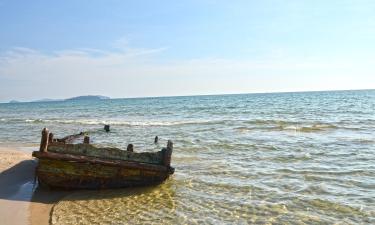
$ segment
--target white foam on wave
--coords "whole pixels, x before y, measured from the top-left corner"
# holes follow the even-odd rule
[[[302,126],[294,125],[284,126],[280,126],[282,130],[290,130],[302,132],[310,132],[319,131],[323,131],[331,129],[333,129],[337,128],[337,126],[330,124],[307,124]]]
[[[76,120],[70,119],[63,120],[55,119],[26,119],[25,122],[30,123],[48,123],[71,124],[94,125],[100,125],[109,124],[113,125],[136,126],[172,126],[177,125],[200,124],[205,124],[217,122],[221,122],[220,121],[210,120],[192,120],[170,121],[130,121],[112,120],[108,120],[86,119],[80,119]]]
[[[187,120],[176,120],[172,121],[154,120],[128,120],[94,119],[54,119],[56,118],[48,119],[19,119],[15,118],[11,119],[6,119],[2,118],[0,121],[13,122],[39,123],[62,124],[96,125],[101,125],[108,124],[122,126],[167,126],[190,125],[206,125],[230,123],[240,122],[253,125],[249,127],[245,126],[235,128],[241,132],[247,132],[251,130],[255,130],[259,129],[266,130],[279,130],[301,132],[312,132],[325,131],[340,128],[332,124],[326,123],[301,123],[290,121],[268,120],[242,120],[232,119],[234,120],[226,119],[211,119],[203,120],[205,119]],[[346,127],[339,127],[344,129]]]
[[[252,124],[252,126],[244,126],[233,128],[240,132],[245,133],[243,132],[248,132],[254,130],[284,131],[303,132],[314,132],[327,131],[335,129],[336,129],[340,128],[332,124],[324,123],[311,123],[305,122],[307,123],[300,122],[302,123],[282,121],[284,122],[281,123],[280,121],[273,121],[273,123],[270,122],[270,120],[260,123],[258,119],[256,123],[257,124],[250,122],[252,121],[244,121],[244,123],[248,124]]]
[[[297,126],[295,126],[291,125],[291,126],[282,127],[282,126],[280,127],[284,130],[295,130],[295,131],[299,129]]]
[[[41,119],[26,119],[25,122],[30,123],[43,122],[43,120]]]

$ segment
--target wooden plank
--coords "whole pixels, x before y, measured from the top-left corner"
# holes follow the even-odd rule
[[[79,162],[67,161],[63,161],[51,159],[40,159],[39,164],[38,171],[50,172],[58,174],[64,174],[68,176],[74,175],[76,176],[80,176],[95,177],[99,179],[109,178],[124,179],[131,179],[135,180],[143,178],[151,177],[166,177],[166,173],[163,171],[158,171],[142,169],[138,168],[120,167],[115,167],[102,164],[94,164]]]
[[[78,134],[69,135],[65,137],[60,139],[55,139],[58,141],[56,142],[67,143],[71,143],[76,139],[80,138],[81,136],[85,135],[85,132],[81,132]]]
[[[39,165],[36,172],[39,181],[42,185],[46,185],[57,188],[74,189],[91,189],[114,188],[159,184],[169,177],[169,174],[165,172],[135,168],[119,167],[115,167],[102,164],[93,164],[85,162],[71,161],[65,161],[54,159],[49,159],[41,158],[39,161]]]
[[[168,167],[162,165],[158,165],[136,162],[120,160],[113,160],[101,159],[93,157],[86,156],[82,156],[67,154],[63,154],[51,152],[42,152],[34,151],[32,155],[40,159],[52,159],[65,161],[84,162],[94,164],[99,164],[116,167],[120,167],[140,169],[145,170],[158,171],[163,172],[170,173],[171,169]]]
[[[108,178],[98,179],[94,177],[86,176],[77,176],[73,175],[57,174],[52,172],[42,171],[37,171],[39,184],[48,186],[52,188],[73,189],[94,189],[117,188],[132,187],[137,186],[141,186],[156,185],[161,183],[167,178],[160,177],[156,177],[152,179],[128,179]]]
[[[49,133],[48,129],[46,128],[45,127],[42,131],[42,135],[41,139],[40,150],[38,151],[42,152],[46,152],[48,147]]]
[[[167,148],[162,149],[163,158],[162,161],[163,165],[167,166],[168,167],[170,166],[171,162],[171,158],[173,150],[173,142],[170,140],[168,140],[167,144]]]
[[[85,136],[84,139],[83,143],[85,144],[89,144],[90,142],[90,137],[89,136]]]
[[[68,154],[95,157],[106,159],[124,160],[138,162],[154,164],[163,164],[163,155],[162,151],[156,152],[136,152],[126,151],[116,148],[111,148],[97,147],[93,145],[89,144],[68,144],[53,142],[48,147],[48,151],[51,152]]]

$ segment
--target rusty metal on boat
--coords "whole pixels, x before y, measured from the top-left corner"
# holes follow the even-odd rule
[[[170,175],[174,173],[174,169],[171,165],[171,159],[173,148],[173,142],[168,140],[167,147],[157,152],[136,152],[125,150],[115,148],[97,147],[89,143],[90,140],[86,133],[71,135],[61,139],[55,139],[48,129],[43,128],[41,142],[39,151],[35,151],[31,154],[38,159],[38,165],[36,169],[36,174],[40,185],[53,188],[72,189],[96,189],[117,188],[139,186],[143,186],[159,184],[166,180]],[[73,144],[73,140],[83,136],[85,137],[83,143]]]

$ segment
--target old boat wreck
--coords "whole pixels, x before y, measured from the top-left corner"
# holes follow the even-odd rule
[[[130,143],[127,150],[123,150],[116,148],[109,148],[97,147],[89,143],[89,137],[82,133],[65,137],[61,139],[55,139],[48,129],[43,128],[41,142],[39,151],[35,151],[31,154],[38,159],[38,165],[36,169],[36,175],[40,185],[53,188],[72,189],[98,189],[153,185],[161,183],[174,173],[174,168],[170,166],[173,147],[173,143],[168,140],[167,147],[157,152],[133,152],[133,147]],[[73,144],[73,139],[84,136],[83,143]]]

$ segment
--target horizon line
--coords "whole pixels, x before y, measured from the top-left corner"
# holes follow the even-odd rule
[[[0,104],[6,104],[29,103],[37,103],[54,102],[63,101],[72,98],[82,96],[100,96],[109,97],[109,99],[102,99],[105,100],[128,99],[137,99],[158,98],[162,98],[185,97],[189,97],[212,96],[217,96],[236,95],[259,94],[279,94],[296,93],[329,92],[352,91],[371,91],[375,90],[375,88],[370,88],[372,89],[365,88],[367,89],[341,89],[323,90],[319,90],[297,91],[280,91],[260,92],[256,92],[236,93],[232,93],[210,94],[203,94],[181,95],[176,95],[154,96],[146,96],[140,97],[142,96],[128,97],[118,97],[112,98],[112,97],[101,94],[96,94],[78,95],[76,96],[59,99],[51,99],[49,100],[51,101],[46,101],[44,102],[39,100],[48,99],[50,98],[45,97],[40,99],[39,99],[24,101],[20,101],[16,103],[12,103],[9,101],[17,101],[19,100],[12,99],[5,102],[0,102]]]

